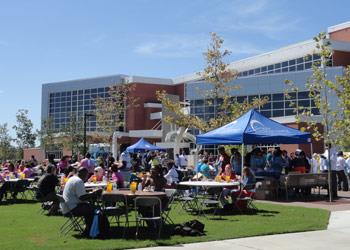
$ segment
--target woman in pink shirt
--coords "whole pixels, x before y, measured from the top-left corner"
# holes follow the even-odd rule
[[[31,165],[28,163],[25,167],[22,172],[25,176],[25,178],[30,178],[32,176],[33,172],[31,168]]]
[[[118,165],[114,164],[111,166],[112,176],[112,181],[117,183],[118,188],[124,188],[124,180],[123,175],[119,172]]]

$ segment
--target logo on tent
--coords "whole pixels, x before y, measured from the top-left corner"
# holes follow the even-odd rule
[[[251,127],[253,131],[261,130],[265,128],[263,124],[260,122],[256,120],[251,120],[250,123],[250,127]]]

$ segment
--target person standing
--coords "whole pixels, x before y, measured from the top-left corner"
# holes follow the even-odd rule
[[[347,177],[345,174],[346,163],[344,158],[343,156],[343,152],[341,151],[340,150],[337,154],[336,168],[336,172],[338,181],[338,190],[348,191],[348,182]]]
[[[337,176],[336,167],[337,157],[335,149],[329,144],[329,146],[326,146],[326,149],[323,155],[320,156],[325,160],[324,164],[326,164],[326,170],[323,172],[328,172],[328,163],[330,163],[331,171],[331,190],[333,199],[338,197],[337,188]],[[329,153],[330,157],[328,159],[328,155]]]
[[[188,161],[185,155],[184,154],[183,150],[182,152],[179,156],[179,160],[180,168],[184,169],[187,168]]]
[[[230,164],[230,158],[227,154],[224,147],[223,148],[222,146],[218,148],[218,151],[219,155],[217,160],[215,164],[215,168],[217,169],[220,174],[224,172],[225,170],[225,166],[228,164]]]

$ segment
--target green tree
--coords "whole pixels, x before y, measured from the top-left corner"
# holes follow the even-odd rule
[[[96,118],[99,132],[103,132],[112,133],[117,130],[124,130],[125,126],[125,119],[128,108],[139,106],[137,104],[137,98],[133,98],[130,94],[134,89],[134,85],[132,85],[125,83],[115,84],[109,87],[108,97],[98,97],[95,102],[96,106]]]
[[[313,71],[310,79],[306,82],[305,87],[309,92],[309,96],[314,103],[320,114],[316,117],[312,112],[311,107],[298,106],[297,103],[292,103],[296,117],[296,122],[302,124],[302,130],[306,130],[311,131],[314,139],[319,140],[323,139],[325,143],[329,148],[336,145],[349,148],[350,124],[350,67],[345,68],[343,76],[337,76],[334,81],[327,78],[326,66],[331,59],[332,53],[330,47],[330,43],[327,39],[325,33],[320,33],[314,39],[316,43],[315,53],[319,54],[322,62],[313,64]],[[290,93],[297,93],[300,89],[291,81],[287,80],[286,99],[290,98]],[[331,171],[330,160],[328,168],[329,176],[329,188],[331,188]],[[333,106],[330,97],[335,97],[337,101]],[[330,197],[330,202],[332,199],[332,193],[329,189]],[[323,131],[321,131],[319,125],[322,125]],[[331,157],[328,154],[328,159]]]
[[[252,108],[256,108],[264,104],[269,100],[266,98],[262,99],[256,98],[250,103],[247,99],[242,103],[238,102],[234,95],[235,90],[239,89],[241,86],[229,84],[237,78],[238,72],[230,68],[228,63],[224,62],[231,52],[222,48],[224,40],[215,33],[211,33],[211,41],[206,52],[204,54],[206,65],[203,71],[198,74],[203,82],[202,84],[209,84],[209,89],[202,86],[199,86],[197,93],[205,99],[208,105],[214,106],[214,117],[208,121],[187,113],[188,112],[183,112],[184,108],[182,104],[178,102],[174,102],[170,99],[165,91],[161,91],[157,92],[158,99],[160,100],[165,108],[171,111],[174,115],[162,118],[169,123],[175,124],[181,127],[196,128],[202,131],[208,131],[231,122]],[[204,91],[200,89],[208,89]]]
[[[35,145],[36,138],[37,136],[35,132],[33,132],[33,125],[32,121],[28,118],[28,110],[23,109],[19,109],[16,115],[16,118],[17,124],[13,126],[14,131],[15,130],[16,134],[16,138],[15,140],[19,148],[22,149],[30,147],[34,147]]]
[[[8,124],[6,123],[2,124],[0,124],[0,160],[12,160],[17,158],[17,151],[16,149],[11,143],[13,140],[9,133],[8,126],[7,128]]]
[[[60,128],[60,131],[58,141],[61,144],[66,148],[71,151],[72,151],[72,155],[81,151],[82,144],[83,140],[83,120],[78,117],[75,115],[71,114],[67,123]]]
[[[50,147],[55,144],[55,132],[56,132],[53,128],[53,122],[51,117],[47,118],[48,119],[43,120],[42,124],[41,129],[36,132],[38,136],[40,143],[43,148],[47,148]]]

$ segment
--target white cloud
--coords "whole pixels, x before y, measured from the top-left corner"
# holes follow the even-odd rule
[[[297,31],[301,29],[300,24],[301,19],[296,18],[289,13],[289,10],[285,8],[284,1],[254,0],[238,0],[234,1],[217,1],[206,11],[194,14],[192,18],[192,23],[200,27],[208,27],[214,31],[221,32],[232,32],[232,31],[248,33],[258,33],[272,39],[279,39],[284,32],[292,30]]]
[[[160,36],[158,35],[150,36],[143,42],[139,44],[134,48],[134,52],[146,56],[150,56],[172,58],[184,58],[195,57],[201,54],[206,51],[209,40],[209,34],[205,35],[198,34],[184,35],[174,34],[172,35],[164,35]],[[229,50],[234,54],[239,54],[250,55],[260,53],[264,51],[250,43],[232,42],[225,39],[224,47]]]

